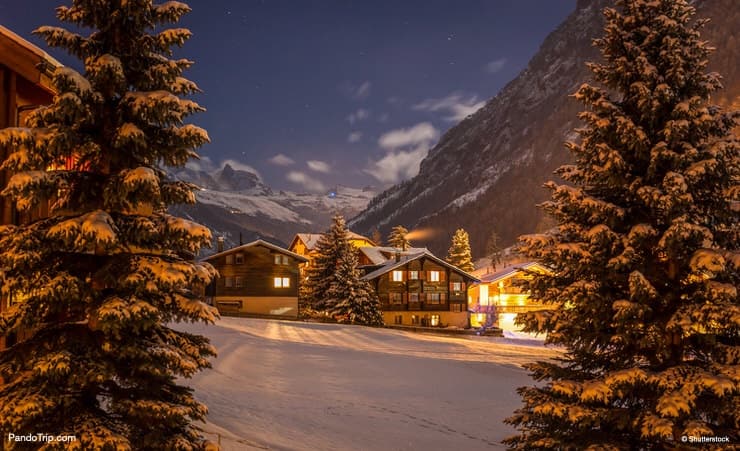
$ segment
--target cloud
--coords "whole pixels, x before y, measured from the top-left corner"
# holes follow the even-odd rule
[[[507,62],[507,58],[501,58],[491,61],[485,65],[485,70],[490,73],[493,74],[498,72],[504,68]]]
[[[351,82],[345,82],[340,85],[341,90],[344,94],[353,99],[360,100],[367,98],[370,94],[372,84],[368,81],[361,82],[359,85]]]
[[[413,109],[418,111],[435,112],[444,111],[451,114],[444,119],[453,122],[458,122],[466,118],[474,113],[485,105],[486,101],[478,101],[478,97],[474,95],[466,97],[461,92],[454,92],[445,97],[436,99],[427,99],[413,106]]]
[[[369,81],[365,81],[358,87],[355,93],[355,97],[359,99],[365,98],[370,95],[371,84]]]
[[[352,131],[348,136],[347,141],[350,143],[356,143],[362,140],[363,133],[359,131]]]
[[[411,146],[421,145],[422,144],[427,145],[438,138],[439,132],[433,125],[428,122],[422,122],[412,127],[393,130],[384,134],[380,137],[378,143],[383,149],[391,150]]]
[[[301,186],[305,189],[309,191],[322,192],[326,191],[326,188],[322,182],[302,172],[294,171],[290,171],[286,176],[287,180]]]
[[[347,121],[351,124],[355,124],[353,123],[361,121],[370,117],[370,113],[368,110],[361,108],[347,116]]]
[[[370,167],[365,169],[365,172],[371,175],[381,182],[388,184],[394,184],[406,179],[411,178],[418,174],[420,163],[426,156],[429,149],[424,147],[419,147],[410,151],[405,151],[389,152],[384,157],[377,161],[372,163]]]
[[[317,160],[310,160],[308,161],[307,162],[307,166],[312,170],[316,172],[327,173],[329,173],[331,169],[329,164],[325,162]]]
[[[267,161],[270,163],[279,166],[286,166],[294,164],[295,162],[293,159],[281,153],[272,157]]]
[[[386,155],[377,161],[371,163],[364,171],[383,183],[389,184],[413,177],[418,174],[420,163],[427,155],[429,149],[439,137],[439,131],[428,122],[423,122],[412,127],[393,130],[382,135],[379,139],[378,143],[380,147],[387,150]]]
[[[208,156],[199,156],[199,158],[193,158],[189,160],[185,165],[186,168],[197,171],[209,171],[213,170],[214,166],[211,160]]]

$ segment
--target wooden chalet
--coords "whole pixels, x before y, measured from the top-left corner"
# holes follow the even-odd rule
[[[51,82],[52,72],[62,65],[39,48],[6,28],[0,25],[0,128],[24,126],[28,114],[37,107],[49,104],[53,101],[54,91]],[[0,224],[21,224],[45,215],[44,206],[38,207],[39,211],[20,214],[10,199],[0,196]],[[18,339],[22,339],[23,330],[6,336],[0,336],[0,349],[13,344]],[[6,171],[0,171],[0,192],[4,189],[12,175]],[[14,149],[0,146],[0,162],[4,161]],[[0,314],[9,307],[10,298],[0,296]]]
[[[468,291],[471,307],[471,327],[496,326],[506,330],[516,330],[514,319],[516,314],[529,311],[542,309],[546,307],[529,299],[529,294],[518,285],[520,281],[531,278],[533,273],[547,273],[547,268],[536,262],[526,262],[505,267],[498,271],[493,273],[479,275],[480,283],[472,285]]]
[[[223,316],[256,316],[294,318],[298,318],[298,299],[299,265],[309,260],[305,257],[263,240],[256,241],[219,252],[203,259],[213,265],[219,272],[219,277],[206,288],[206,301],[216,307]]]
[[[359,249],[364,258],[361,258],[360,267],[365,273],[362,279],[371,282],[379,297],[382,305],[384,323],[391,324],[412,325],[434,327],[450,327],[469,328],[469,320],[467,289],[470,284],[479,281],[476,277],[467,273],[437,257],[424,248],[412,248],[404,250],[386,247],[364,247]]]

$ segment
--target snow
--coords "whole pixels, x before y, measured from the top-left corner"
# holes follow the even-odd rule
[[[224,451],[251,449],[338,449],[394,450],[505,449],[499,441],[515,432],[501,421],[521,405],[515,388],[532,383],[521,364],[557,356],[559,352],[536,343],[518,346],[517,340],[489,337],[450,337],[354,326],[223,317],[213,326],[182,324],[176,328],[209,336],[220,353],[212,368],[196,375],[188,382],[196,391],[196,397],[209,406],[208,423],[203,426],[207,438],[215,442],[220,433]]]

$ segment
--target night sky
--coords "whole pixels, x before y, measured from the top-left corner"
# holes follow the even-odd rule
[[[498,92],[524,68],[545,37],[575,8],[575,0],[357,0],[353,1],[265,0],[189,0],[192,11],[180,24],[193,32],[194,36],[177,55],[197,62],[186,75],[205,91],[195,99],[209,110],[193,117],[193,122],[207,129],[213,142],[201,149],[203,164],[218,167],[229,159],[255,168],[270,187],[300,191],[324,191],[336,185],[384,187],[415,175],[420,160],[443,133]],[[50,49],[30,32],[39,25],[58,25],[53,8],[68,3],[58,0],[0,0],[0,23],[44,49],[67,65],[80,66],[57,49]]]

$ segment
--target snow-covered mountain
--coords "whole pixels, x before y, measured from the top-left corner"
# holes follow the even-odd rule
[[[576,116],[583,106],[568,96],[590,78],[585,63],[599,58],[597,50],[591,46],[592,39],[602,34],[603,24],[602,8],[612,2],[608,0],[579,0],[576,9],[543,43],[526,68],[481,109],[449,130],[423,161],[417,176],[385,191],[371,201],[367,209],[350,222],[350,227],[359,233],[367,233],[378,226],[384,235],[395,225],[432,230],[431,239],[413,243],[426,246],[436,253],[445,253],[456,228],[463,227],[468,231],[474,256],[481,257],[491,230],[496,230],[504,245],[510,245],[518,235],[552,227],[535,206],[549,196],[542,187],[543,183],[554,178],[553,171],[571,158],[562,143],[576,137],[572,130],[580,125]],[[709,66],[723,75],[726,89],[714,102],[739,105],[740,84],[737,61],[740,15],[736,0],[701,0],[696,2],[699,17],[710,17],[711,21],[703,31],[703,37],[717,48]]]
[[[203,169],[196,165],[171,173],[172,177],[199,185],[200,190],[196,192],[197,205],[173,207],[173,212],[190,218],[209,227],[215,235],[225,237],[227,247],[238,244],[240,232],[244,243],[260,237],[287,245],[295,234],[301,232],[322,232],[328,228],[332,214],[337,211],[347,217],[352,217],[364,209],[371,198],[377,194],[370,188],[361,189],[338,186],[330,192],[321,194],[276,191],[265,184],[257,172],[247,166],[227,164],[218,169]]]

